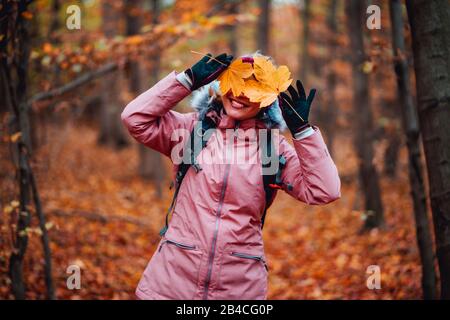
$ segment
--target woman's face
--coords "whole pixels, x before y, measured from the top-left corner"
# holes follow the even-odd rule
[[[260,103],[251,102],[247,97],[242,94],[238,97],[234,97],[232,93],[230,92],[222,96],[222,100],[224,108],[228,116],[229,116],[237,120],[242,120],[249,119],[255,117],[259,113],[260,109]]]

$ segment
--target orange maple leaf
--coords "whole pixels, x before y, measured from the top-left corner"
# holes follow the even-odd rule
[[[273,103],[277,99],[277,92],[265,84],[255,80],[249,80],[245,82],[244,95],[249,98],[253,102],[260,102],[260,108],[266,107]]]
[[[254,73],[257,80],[261,82],[270,82],[271,75],[275,72],[276,72],[276,70],[274,66],[268,58],[263,56],[257,56],[259,57],[254,57]]]
[[[220,87],[222,94],[226,94],[231,89],[233,96],[237,97],[242,93],[245,87],[245,83],[244,79],[250,77],[253,73],[253,68],[251,64],[242,61],[242,59],[237,59],[231,63],[231,64],[226,70],[222,72],[218,79],[220,82]]]
[[[255,57],[254,62],[254,74],[257,81],[251,80],[247,80],[245,84],[244,94],[253,102],[261,102],[260,107],[262,108],[268,106],[274,102],[279,94],[288,88],[292,81],[290,78],[291,73],[286,66],[281,66],[277,68],[265,57]]]

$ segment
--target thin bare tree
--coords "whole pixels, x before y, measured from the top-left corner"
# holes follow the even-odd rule
[[[410,0],[406,2],[411,29],[415,71],[419,120],[424,147],[429,183],[429,195],[431,202],[435,232],[436,250],[440,274],[441,288],[441,299],[450,299],[450,146],[450,25],[450,3],[446,0]]]
[[[403,126],[407,142],[408,156],[409,161],[408,166],[409,176],[416,228],[416,235],[422,266],[422,285],[423,295],[425,299],[436,299],[436,276],[434,254],[430,225],[427,213],[426,198],[423,173],[423,166],[421,160],[420,137],[419,123],[416,108],[414,104],[411,89],[409,67],[405,45],[404,33],[404,23],[402,13],[402,2],[399,0],[390,0],[390,15],[392,27],[392,45],[394,57],[394,67],[397,78],[398,97],[400,104]]]
[[[363,231],[382,226],[384,221],[383,214],[383,209],[379,181],[379,177],[373,162],[374,153],[373,148],[373,139],[372,135],[373,129],[373,117],[369,97],[369,82],[368,75],[363,71],[362,67],[367,58],[364,47],[363,36],[363,28],[365,27],[364,12],[364,1],[354,0],[348,0],[346,4],[348,31],[350,35],[350,41],[352,64],[353,94],[353,104],[354,116],[353,121],[355,130],[354,133],[354,143],[359,163],[359,181],[364,197],[366,216]]]

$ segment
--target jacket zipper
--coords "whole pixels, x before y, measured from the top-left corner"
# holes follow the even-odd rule
[[[182,244],[182,243],[171,240],[166,239],[166,240],[162,242],[159,248],[158,252],[162,250],[163,245],[167,243],[175,245],[180,248],[188,250],[192,250],[196,249],[196,246],[192,245],[190,245]]]
[[[216,215],[215,227],[211,249],[211,252],[209,258],[208,265],[208,269],[207,276],[205,282],[203,300],[207,300],[209,285],[211,279],[212,271],[212,267],[214,259],[217,239],[218,229],[220,221],[221,216],[221,212],[225,195],[226,187],[227,187],[231,164],[227,163],[224,176],[219,203]],[[237,137],[236,135],[236,131],[239,125],[239,121],[236,121],[234,136],[233,148],[235,145]]]
[[[267,271],[268,271],[268,267],[265,261],[262,256],[258,256],[252,255],[236,252],[231,252],[231,255],[242,258],[251,259],[256,260],[262,262],[266,270]]]

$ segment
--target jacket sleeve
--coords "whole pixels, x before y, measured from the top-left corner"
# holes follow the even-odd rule
[[[286,164],[282,172],[283,189],[288,193],[297,199],[308,204],[326,204],[340,198],[340,180],[337,169],[328,151],[319,129],[314,126],[314,133],[303,139],[293,139],[294,146],[291,146],[283,137],[280,146],[280,151],[286,158]]]
[[[177,136],[172,134],[178,129],[183,129],[190,132],[196,118],[196,113],[181,113],[171,110],[174,106],[191,93],[177,78],[177,73],[173,71],[148,90],[140,95],[129,103],[122,112],[121,117],[124,124],[132,136],[139,142],[169,157],[172,149],[180,140],[171,141]]]

